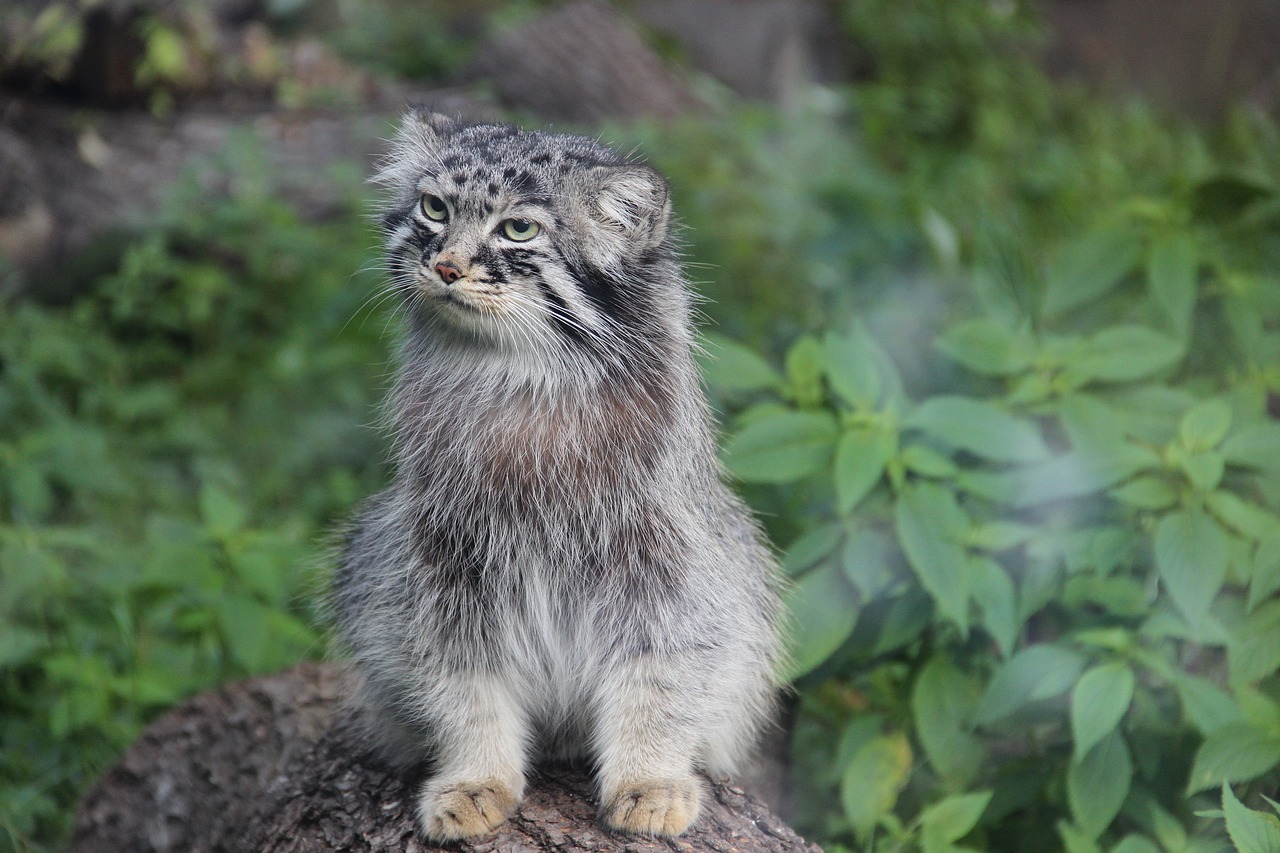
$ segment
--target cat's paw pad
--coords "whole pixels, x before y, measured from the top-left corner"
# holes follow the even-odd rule
[[[701,796],[701,786],[697,779],[690,777],[685,779],[663,780],[647,780],[624,785],[606,801],[603,818],[610,828],[624,832],[666,836],[674,836],[683,833],[698,816]]]
[[[508,786],[496,780],[469,782],[438,783],[433,779],[424,785],[418,802],[417,813],[420,831],[433,841],[448,841],[489,833],[515,811],[519,799]]]

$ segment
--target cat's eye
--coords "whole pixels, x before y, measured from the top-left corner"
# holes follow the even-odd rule
[[[501,226],[502,232],[507,238],[517,242],[522,242],[530,240],[539,233],[540,228],[537,223],[524,219],[506,219]]]
[[[421,202],[421,209],[424,216],[433,221],[442,222],[448,219],[448,209],[444,201],[437,196],[430,194],[423,194]]]

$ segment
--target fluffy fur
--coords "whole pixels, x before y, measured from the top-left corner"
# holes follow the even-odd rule
[[[409,114],[377,180],[390,192],[382,219],[392,286],[402,297],[408,326],[398,378],[387,408],[395,445],[396,479],[359,512],[335,582],[334,603],[340,633],[363,677],[363,696],[382,741],[407,761],[432,758],[435,770],[421,788],[417,811],[421,830],[435,841],[486,833],[508,816],[521,799],[531,759],[586,757],[596,769],[604,821],[619,830],[671,835],[683,832],[699,812],[698,770],[725,777],[741,766],[772,706],[778,653],[775,566],[746,510],[721,481],[709,415],[692,355],[691,302],[669,232],[668,190],[660,174],[588,139],[523,131],[500,125],[462,125],[443,116]]]

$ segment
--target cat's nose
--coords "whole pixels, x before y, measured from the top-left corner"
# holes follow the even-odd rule
[[[464,273],[454,261],[449,260],[445,260],[437,263],[434,268],[437,273],[445,284],[452,284],[463,277]]]

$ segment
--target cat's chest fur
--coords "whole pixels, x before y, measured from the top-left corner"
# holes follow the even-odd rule
[[[561,514],[628,506],[667,458],[673,407],[667,394],[639,383],[602,382],[595,386],[548,390],[512,384],[491,385],[462,378],[446,388],[440,380],[406,384],[398,427],[406,472],[437,512],[480,513],[487,521],[507,517],[514,521],[566,521]]]

